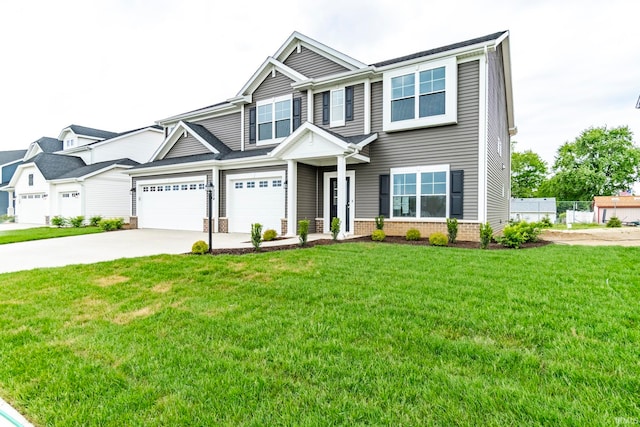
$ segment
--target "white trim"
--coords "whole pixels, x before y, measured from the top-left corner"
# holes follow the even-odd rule
[[[412,129],[457,123],[457,89],[458,85],[457,66],[457,62],[455,57],[451,57],[435,61],[425,61],[419,64],[395,69],[384,73],[383,80],[383,130],[387,132],[394,131]],[[420,94],[419,85],[420,87],[419,75],[421,71],[425,71],[441,67],[445,67],[445,113],[441,115],[429,116],[397,121],[391,121],[391,78],[413,74],[416,76],[414,90],[415,114],[418,115],[418,109]]]
[[[240,149],[241,151],[245,151],[245,105],[243,104],[240,111],[241,117],[240,124],[241,122],[240,129],[241,138],[240,145]]]
[[[270,73],[275,73],[275,71],[279,71],[284,75],[295,82],[300,82],[308,79],[307,77],[276,59],[272,57],[268,57],[245,84],[237,94],[236,97],[238,97],[249,94],[252,94],[255,90],[263,81],[266,76]]]
[[[323,233],[330,233],[330,221],[331,223],[330,212],[331,199],[330,190],[330,178],[338,178],[338,173],[337,172],[325,172],[323,178]],[[350,198],[348,202],[351,215],[349,223],[350,232],[345,234],[350,235],[354,235],[355,217],[356,208],[355,199],[356,201],[355,192],[355,170],[346,170],[346,175],[349,179],[349,192]],[[345,228],[341,227],[344,233]]]
[[[151,156],[151,161],[154,161],[164,157],[173,147],[185,133],[191,135],[207,149],[212,153],[219,154],[219,151],[216,149],[205,140],[186,123],[181,121],[175,125],[170,133],[164,141]]]
[[[478,61],[479,67],[479,107],[478,147],[478,221],[485,224],[487,216],[487,178],[488,136],[487,132],[488,110],[488,95],[487,91],[488,85],[488,58],[486,55],[483,60]]]
[[[371,83],[368,79],[364,81],[364,120],[363,133],[368,135],[371,131]]]
[[[450,179],[450,164],[445,164],[441,165],[430,165],[410,167],[390,168],[390,209],[389,211],[391,220],[408,219],[415,221],[432,221],[436,219],[444,219],[449,218],[450,212],[450,188],[451,184]],[[445,172],[446,185],[445,196],[446,208],[444,217],[421,217],[420,212],[421,180],[420,174],[426,172]],[[412,174],[416,173],[416,191],[415,195],[416,199],[416,216],[412,217],[396,217],[393,215],[394,179],[394,175],[401,174]]]
[[[273,57],[283,61],[299,44],[333,61],[350,69],[355,69],[367,67],[367,65],[353,58],[338,51],[315,40],[296,31],[294,31],[278,50],[274,53]]]
[[[138,180],[136,183],[136,194],[140,191],[140,187],[144,186],[153,185],[159,185],[157,184],[165,185],[188,182],[197,182],[201,181],[206,184],[207,175],[195,175],[193,176],[174,177],[168,178],[152,178],[144,180]]]
[[[194,121],[198,119],[198,121],[216,117],[228,115],[240,111],[240,105],[236,105],[228,102],[224,102],[215,105],[180,114],[156,121],[158,125],[166,126],[174,124],[182,120]],[[244,98],[248,98],[250,103],[251,95]]]
[[[287,237],[292,237],[297,235],[297,162],[294,160],[287,160],[287,170],[286,177],[282,181],[287,183],[286,196]]]
[[[313,89],[309,88],[307,91],[307,121],[313,123],[314,119],[314,93]]]

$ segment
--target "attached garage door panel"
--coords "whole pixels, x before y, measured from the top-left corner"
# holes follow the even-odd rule
[[[138,187],[139,196],[137,201],[138,211],[139,228],[150,228],[203,231],[203,219],[206,215],[206,193],[203,180],[187,182],[159,184],[145,184]]]
[[[59,194],[59,207],[60,215],[64,217],[74,217],[79,216],[81,211],[81,207],[80,194],[77,192],[68,192]]]
[[[285,193],[281,174],[272,176],[262,176],[254,178],[238,178],[230,177],[227,187],[228,191],[227,211],[229,231],[233,232],[250,233],[252,223],[259,223],[263,226],[263,230],[272,229],[280,232],[281,220],[285,215]]]
[[[19,196],[16,208],[17,220],[19,223],[32,224],[45,224],[45,220],[47,204],[47,199],[40,194],[24,194]]]

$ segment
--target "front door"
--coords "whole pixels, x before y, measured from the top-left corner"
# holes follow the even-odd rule
[[[338,208],[337,204],[338,196],[337,182],[337,178],[330,178],[330,220],[338,216]],[[346,232],[350,232],[350,205],[349,201],[351,197],[350,196],[350,177],[346,177],[346,224],[344,230]]]

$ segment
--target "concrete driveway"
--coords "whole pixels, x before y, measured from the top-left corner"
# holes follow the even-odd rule
[[[208,241],[208,234],[203,232],[147,229],[136,229],[41,240],[0,245],[0,273],[5,273],[44,267],[55,267],[76,264],[86,264],[117,259],[162,254],[180,254],[190,252],[194,242],[198,240]],[[251,247],[249,233],[220,233],[213,235],[213,248],[228,248]],[[299,238],[294,238],[272,242],[264,242],[263,246],[297,243]],[[323,235],[308,236],[310,240],[324,236]],[[0,231],[7,230],[3,223],[0,227]]]

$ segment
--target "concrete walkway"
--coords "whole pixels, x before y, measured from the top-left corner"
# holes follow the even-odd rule
[[[44,267],[56,267],[77,264],[86,264],[117,259],[163,254],[181,254],[190,252],[194,242],[201,240],[208,242],[208,234],[203,232],[147,229],[136,229],[49,239],[0,245],[0,273],[5,273]],[[249,233],[213,233],[213,249],[251,247],[250,237]],[[283,245],[299,243],[298,236],[288,239],[269,242],[263,242],[262,246]],[[309,234],[309,241],[331,237],[321,234]],[[5,224],[1,224],[0,231],[6,230]]]
[[[34,426],[30,423],[20,414],[6,402],[0,397],[0,427],[15,427],[19,426],[24,427],[32,427]]]

